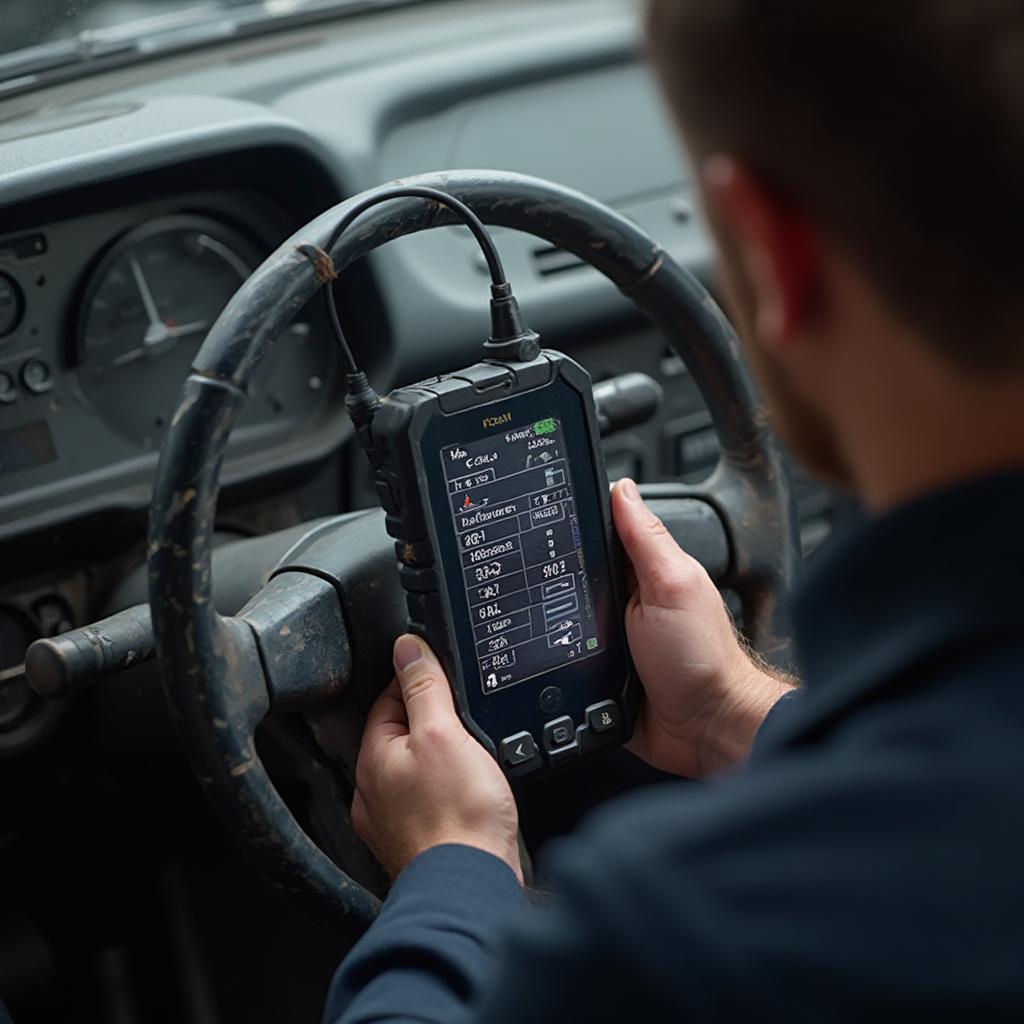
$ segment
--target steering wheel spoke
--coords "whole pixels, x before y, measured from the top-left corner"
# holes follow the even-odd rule
[[[236,616],[251,628],[258,651],[270,703],[275,710],[290,710],[329,699],[343,691],[352,676],[352,653],[337,591],[331,583],[309,572],[287,571],[274,576]]]
[[[660,518],[677,543],[703,566],[716,584],[722,587],[730,572],[732,559],[728,533],[714,502],[706,491],[676,484],[656,484],[640,486],[641,494],[651,511]]]

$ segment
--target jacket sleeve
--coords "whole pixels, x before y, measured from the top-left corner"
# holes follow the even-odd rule
[[[470,847],[450,845],[430,849],[411,862],[396,881],[376,922],[348,955],[336,973],[326,1005],[323,1024],[379,1024],[405,1022],[451,1024],[471,1020],[481,992],[496,968],[498,942],[506,924],[527,902],[522,889],[511,869],[496,857]]]
[[[779,738],[785,736],[792,723],[798,719],[803,705],[803,689],[794,689],[782,695],[772,707],[757,733],[751,755],[751,761],[756,763],[773,748]]]

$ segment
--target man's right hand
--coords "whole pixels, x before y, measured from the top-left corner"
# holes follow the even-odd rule
[[[627,640],[646,694],[629,749],[658,770],[690,778],[701,778],[744,761],[760,726],[776,701],[794,687],[794,681],[756,663],[744,649],[718,590],[700,563],[682,551],[660,520],[645,505],[634,482],[623,479],[613,490],[613,511],[616,528],[635,573],[636,587],[626,612]]]

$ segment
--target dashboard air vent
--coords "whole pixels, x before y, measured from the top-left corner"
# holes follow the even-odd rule
[[[544,277],[553,276],[586,267],[586,263],[573,254],[555,246],[548,245],[534,249],[532,254],[539,273]]]

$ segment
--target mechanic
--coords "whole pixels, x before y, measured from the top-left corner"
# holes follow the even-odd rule
[[[501,771],[457,720],[441,666],[417,639],[402,636],[395,645],[396,679],[369,716],[359,762],[355,826],[396,881],[379,918],[338,970],[325,1012],[327,1022],[435,1021],[828,1020],[1024,1020],[1024,245],[1024,4],[1019,0],[776,0],[651,0],[649,48],[694,162],[720,255],[723,288],[780,433],[809,468],[859,496],[866,520],[819,557],[795,597],[793,617],[802,689],[747,657],[709,577],[670,538],[627,480],[613,491],[614,520],[637,576],[627,629],[646,699],[631,750],[660,770],[708,784],[658,786],[603,808],[546,859],[556,898],[532,907],[523,892],[515,802]]]

